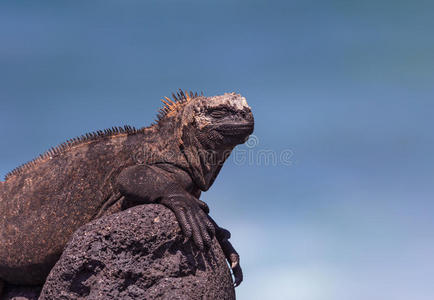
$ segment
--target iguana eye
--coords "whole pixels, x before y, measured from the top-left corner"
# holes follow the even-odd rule
[[[227,113],[227,110],[223,109],[215,109],[217,110],[213,110],[210,114],[213,118],[220,118],[224,117]]]

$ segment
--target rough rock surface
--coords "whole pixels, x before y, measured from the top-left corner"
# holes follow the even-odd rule
[[[229,269],[222,251],[216,239],[208,252],[200,252],[191,241],[185,242],[175,217],[170,210],[161,205],[141,205],[116,214],[101,218],[85,225],[75,232],[65,249],[60,259],[50,273],[44,286],[39,299],[235,299],[235,294]]]

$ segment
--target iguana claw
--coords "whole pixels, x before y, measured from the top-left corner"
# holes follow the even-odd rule
[[[160,203],[166,206],[174,212],[180,226],[187,240],[192,238],[197,247],[201,250],[208,249],[211,247],[212,239],[215,234],[215,229],[214,224],[210,221],[203,208],[200,206],[198,201],[203,202],[187,195],[177,194],[162,198]]]

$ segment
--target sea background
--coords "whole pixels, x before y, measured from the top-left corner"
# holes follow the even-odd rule
[[[212,95],[235,91],[245,96],[255,116],[255,131],[248,143],[236,148],[211,189],[201,197],[211,207],[211,214],[219,224],[232,232],[232,242],[240,254],[246,280],[236,289],[237,299],[352,300],[434,300],[434,134],[434,1],[246,1],[177,1],[171,0],[149,1],[20,1],[2,0],[0,4],[0,178],[12,169],[65,140],[90,131],[128,124],[137,127],[147,126],[153,121],[161,104],[159,99],[180,88]]]

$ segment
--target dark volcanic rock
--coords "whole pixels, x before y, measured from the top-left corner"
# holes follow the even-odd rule
[[[125,211],[96,220],[83,226],[75,232],[62,255],[48,277],[39,299],[236,299],[229,268],[218,242],[214,239],[211,249],[207,252],[201,252],[190,242],[185,242],[175,217],[170,210],[161,205],[143,205],[134,207]]]

